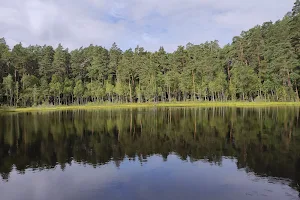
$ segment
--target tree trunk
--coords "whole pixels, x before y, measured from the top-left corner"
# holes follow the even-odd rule
[[[196,139],[197,127],[197,112],[196,114],[197,110],[195,108],[194,110],[194,139]]]
[[[296,101],[299,101],[299,95],[297,85],[296,88]]]
[[[129,83],[130,97],[130,102],[132,102],[132,95],[131,86],[130,81],[131,83],[130,77],[129,79]]]
[[[12,90],[10,88],[10,106],[12,106],[13,95],[12,94]]]
[[[231,82],[231,78],[230,75],[231,77],[230,72],[230,65],[228,61],[227,69],[228,81],[230,84]]]
[[[196,101],[196,97],[195,86],[195,82],[194,71],[192,71],[193,79],[193,93],[194,101]]]
[[[198,98],[198,100],[201,101],[202,99],[202,95],[201,90],[198,89],[198,95],[199,93]]]
[[[243,62],[247,65],[248,65],[247,61],[244,59],[244,52],[241,42],[239,42],[240,56],[242,62]]]
[[[290,76],[289,70],[287,70],[288,80],[288,85],[291,89],[292,86]]]
[[[15,78],[15,82],[17,82],[17,70],[14,71]]]
[[[225,99],[224,90],[223,88],[222,91],[222,101],[227,101],[227,99]]]
[[[171,101],[171,90],[169,85],[169,90],[168,97],[170,103]]]

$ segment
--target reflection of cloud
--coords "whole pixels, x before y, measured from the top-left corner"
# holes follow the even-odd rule
[[[58,167],[52,170],[45,170],[40,172],[27,170],[25,174],[21,175],[14,171],[11,173],[9,181],[5,183],[1,181],[0,186],[1,200],[17,200],[21,197],[29,197],[33,200],[46,199],[64,199],[64,196],[69,197],[65,199],[74,199],[78,198],[79,193],[88,191],[99,190],[106,187],[107,185],[115,180],[122,181],[122,180],[126,181],[125,177],[121,177],[117,176],[117,170],[112,164],[94,168],[90,166],[83,167],[78,164],[73,163],[72,166],[67,166],[65,170],[63,171]]]
[[[223,44],[230,42],[232,37],[239,34],[243,30],[266,21],[280,19],[287,11],[291,10],[294,0],[254,0],[250,1],[230,0],[223,1],[219,0],[172,0],[167,1],[155,0],[126,0],[128,1],[116,0],[112,1],[106,0],[89,0],[85,1],[77,0],[65,0],[61,1],[57,0],[13,0],[2,0],[0,10],[0,37],[3,36],[8,39],[8,44],[13,45],[17,42],[23,42],[27,44],[45,44],[56,45],[60,42],[67,47],[74,48],[82,46],[87,46],[91,43],[108,47],[115,41],[124,49],[130,47],[134,48],[136,43],[148,50],[157,50],[162,44],[169,51],[174,50],[177,45],[184,45],[188,42],[199,43],[209,40],[213,40],[217,39]]]
[[[125,159],[118,170],[112,162],[96,168],[75,163],[66,167],[63,172],[58,166],[54,169],[37,172],[33,172],[28,169],[24,175],[17,174],[15,170],[11,174],[9,182],[0,182],[0,186],[1,200],[10,200],[25,199],[36,200],[43,199],[48,200],[57,199],[55,200],[70,199],[74,200],[81,199],[196,199],[200,197],[206,199],[231,199],[233,194],[236,199],[248,199],[247,195],[252,198],[254,196],[263,196],[270,199],[286,199],[287,192],[292,197],[297,197],[297,192],[287,186],[282,184],[274,179],[273,183],[269,183],[267,179],[258,177],[253,174],[248,174],[244,171],[238,171],[234,160],[224,158],[222,162],[222,167],[199,161],[192,163],[180,160],[176,155],[173,154],[168,156],[167,162],[164,162],[161,156],[154,155],[147,158],[147,162],[141,166],[139,160],[131,161]]]

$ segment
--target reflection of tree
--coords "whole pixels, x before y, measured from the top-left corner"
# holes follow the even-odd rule
[[[138,158],[140,162],[145,162],[149,155],[158,154],[162,155],[165,161],[170,153],[174,152],[182,159],[190,158],[191,162],[203,159],[214,164],[221,164],[223,156],[233,157],[237,158],[237,168],[245,168],[263,176],[272,176],[292,179],[294,185],[300,182],[299,168],[300,164],[300,147],[299,108],[258,109],[216,108],[182,108],[178,109],[158,108],[149,110],[140,109],[126,110],[121,110],[61,112],[46,113],[14,114],[0,116],[0,173],[4,179],[8,179],[14,165],[19,172],[25,172],[25,168],[41,169],[52,168],[59,164],[63,168],[73,160],[95,166],[104,164],[112,160],[118,168],[126,155],[132,159]]]

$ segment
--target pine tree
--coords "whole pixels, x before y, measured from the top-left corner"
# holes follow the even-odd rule
[[[53,67],[52,69],[52,65],[54,57],[54,52],[55,52],[51,46],[43,46],[41,54],[39,61],[39,75],[47,79],[53,75],[55,71]]]
[[[67,52],[64,50],[62,45],[60,43],[55,50],[55,51],[53,59],[52,68],[55,74],[62,78],[66,75],[68,71],[67,60]]]

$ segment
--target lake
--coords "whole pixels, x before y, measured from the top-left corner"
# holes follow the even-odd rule
[[[95,111],[78,111],[14,113],[0,115],[0,200],[41,200],[120,199],[124,200],[139,199],[151,200],[170,199],[240,200],[260,200],[277,200],[299,199],[300,183],[300,109],[295,107],[283,107],[279,108],[163,108],[99,110]]]

